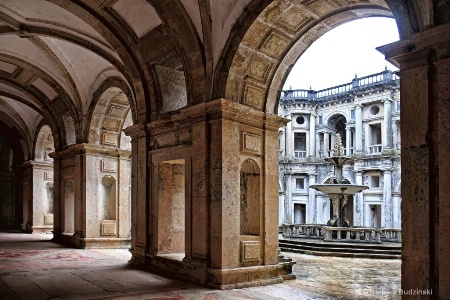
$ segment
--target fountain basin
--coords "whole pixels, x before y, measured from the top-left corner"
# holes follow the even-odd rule
[[[346,184],[319,184],[315,185],[312,185],[309,187],[327,194],[333,194],[350,195],[354,195],[355,193],[362,192],[360,191],[370,188],[367,186],[360,185]]]

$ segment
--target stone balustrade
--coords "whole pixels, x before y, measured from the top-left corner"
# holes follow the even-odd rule
[[[374,243],[382,243],[381,238],[381,230],[378,228],[351,227],[335,227],[327,226],[323,227],[324,233],[324,240],[327,241],[351,242]]]
[[[368,154],[378,154],[382,152],[382,144],[376,144],[368,146]]]
[[[285,238],[308,238],[323,239],[324,241],[341,242],[371,243],[394,242],[401,242],[401,229],[383,228],[357,227],[333,227],[325,225],[297,224],[283,224],[283,231],[282,236]]]
[[[400,242],[402,241],[401,234],[401,230],[399,229],[385,228],[381,228],[381,240],[384,242]]]
[[[324,235],[323,229],[322,228],[326,225],[317,225],[295,224],[283,224],[283,231],[282,236],[288,238],[302,237],[303,238],[316,238],[323,239]]]

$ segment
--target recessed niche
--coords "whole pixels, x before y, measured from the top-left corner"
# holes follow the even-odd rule
[[[260,193],[260,170],[258,165],[253,159],[246,159],[241,166],[240,179],[240,221],[241,235],[260,235],[261,206]]]

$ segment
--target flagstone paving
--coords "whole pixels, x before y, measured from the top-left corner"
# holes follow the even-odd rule
[[[0,232],[0,299],[114,299],[139,300],[143,299],[162,300],[196,300],[285,299],[289,300],[308,299],[399,299],[401,261],[397,259],[366,259],[331,257],[320,257],[301,254],[283,253],[296,261],[294,272],[298,279],[274,285],[231,290],[216,290],[164,277],[134,268],[126,262],[132,257],[129,251],[121,249],[70,249],[50,242],[52,234],[29,234]]]

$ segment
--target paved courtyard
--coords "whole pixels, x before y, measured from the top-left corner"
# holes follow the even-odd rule
[[[400,260],[385,260],[319,257],[300,254],[285,253],[297,262],[293,269],[298,279],[275,285],[222,291],[186,283],[132,268],[127,262],[131,256],[127,250],[115,250],[95,249],[85,250],[64,248],[49,241],[52,234],[40,234],[36,235],[0,232],[0,299],[131,299],[175,300],[266,299],[400,299],[398,292],[400,285]]]

